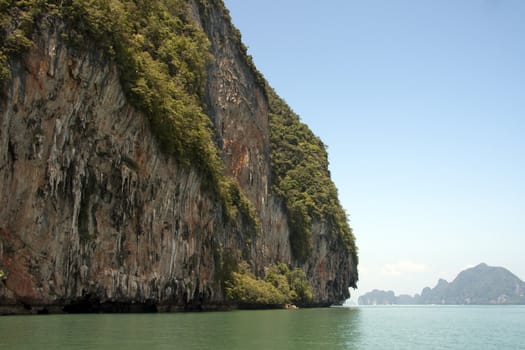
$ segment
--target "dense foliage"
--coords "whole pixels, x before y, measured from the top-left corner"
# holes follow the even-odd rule
[[[303,261],[307,259],[311,251],[311,227],[313,218],[327,222],[337,238],[341,239],[357,264],[357,252],[352,231],[347,221],[347,216],[339,201],[336,187],[330,177],[328,166],[328,157],[325,145],[299,118],[281,98],[269,87],[267,93],[270,104],[270,125],[272,176],[272,190],[285,200],[291,232],[290,239],[293,254],[298,259]]]
[[[205,67],[210,58],[208,38],[189,18],[186,0],[162,0],[158,1],[128,0],[0,0],[0,82],[9,79],[8,57],[22,53],[32,45],[32,33],[40,18],[44,16],[61,17],[68,25],[68,32],[64,34],[71,46],[79,48],[87,42],[93,43],[103,50],[109,58],[115,61],[120,71],[122,85],[130,102],[145,113],[149,119],[151,127],[166,152],[176,155],[181,165],[197,167],[206,178],[209,187],[217,191],[229,217],[234,217],[239,209],[257,225],[257,220],[253,207],[240,190],[235,180],[226,178],[223,174],[223,164],[213,141],[211,120],[202,111],[201,95],[206,72]]]
[[[230,299],[240,303],[265,305],[277,305],[289,303],[308,303],[313,299],[312,289],[303,270],[297,269],[291,270],[283,263],[279,263],[266,269],[265,279],[258,279],[250,272],[247,264],[242,265],[239,272],[233,272],[231,280],[226,282],[226,291],[227,295]]]

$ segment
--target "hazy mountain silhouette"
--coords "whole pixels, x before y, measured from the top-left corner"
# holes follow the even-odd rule
[[[427,287],[423,289],[421,293],[414,296],[404,295],[397,296],[391,291],[388,292],[376,290],[365,294],[358,299],[359,304],[363,305],[400,304],[477,304],[481,305],[490,304],[525,304],[525,282],[521,281],[518,277],[508,270],[502,267],[492,267],[483,263],[471,268],[467,269],[459,273],[457,277],[450,283],[443,279],[440,279],[434,288]]]

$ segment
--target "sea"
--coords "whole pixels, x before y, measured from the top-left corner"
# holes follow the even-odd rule
[[[238,311],[187,313],[43,315],[39,316],[0,316],[0,350],[16,349],[62,350],[80,349],[142,350],[243,349],[250,350],[305,349],[459,349],[463,350],[498,349],[525,349],[525,306],[362,306],[358,307],[338,307],[319,309]]]

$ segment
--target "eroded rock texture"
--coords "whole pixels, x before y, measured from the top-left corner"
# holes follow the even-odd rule
[[[72,50],[62,38],[64,24],[55,19],[45,19],[47,25],[35,34],[35,45],[25,56],[11,62],[12,79],[6,86],[0,101],[0,267],[6,272],[8,278],[0,282],[0,304],[5,308],[23,305],[30,311],[64,307],[98,310],[94,305],[112,304],[109,311],[134,310],[130,305],[144,305],[161,310],[220,307],[226,303],[222,282],[229,269],[241,259],[250,261],[256,274],[262,274],[265,266],[278,261],[304,268],[314,289],[314,304],[328,304],[340,301],[348,296],[348,287],[356,284],[356,265],[333,237],[327,224],[313,223],[314,252],[306,263],[300,264],[291,257],[286,215],[281,199],[272,197],[269,145],[268,102],[263,90],[256,82],[256,77],[232,40],[232,25],[220,6],[213,6],[205,14],[193,3],[193,17],[209,36],[214,59],[208,68],[207,111],[215,127],[217,143],[221,150],[228,174],[237,178],[244,192],[256,208],[261,225],[257,229],[241,218],[230,220],[223,214],[220,202],[194,169],[181,167],[175,158],[161,151],[144,115],[129,104],[120,85],[117,69],[95,46],[88,45],[82,50]]]

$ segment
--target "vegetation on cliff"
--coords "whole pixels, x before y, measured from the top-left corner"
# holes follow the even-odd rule
[[[240,265],[239,272],[232,272],[232,279],[226,282],[226,292],[229,299],[239,303],[254,305],[279,305],[289,303],[294,303],[298,304],[311,302],[313,296],[312,289],[303,270],[299,269],[290,270],[287,265],[283,263],[279,263],[266,269],[264,279],[260,279],[251,273],[247,263]]]
[[[120,0],[0,0],[0,83],[9,79],[9,57],[22,54],[33,45],[32,40],[34,29],[44,16],[59,17],[67,23],[68,29],[64,36],[73,48],[85,47],[86,42],[93,43],[105,52],[108,57],[116,62],[120,72],[122,85],[130,102],[147,115],[152,129],[165,151],[176,156],[181,164],[199,169],[205,177],[210,188],[218,192],[229,217],[235,217],[238,210],[252,221],[254,225],[258,224],[254,208],[241,191],[236,181],[225,177],[222,161],[214,142],[211,121],[203,112],[201,100],[206,72],[205,68],[210,58],[208,40],[205,34],[197,28],[188,16],[187,2],[182,0],[142,1]]]
[[[313,218],[327,222],[347,249],[356,265],[358,261],[354,235],[348,223],[346,214],[338,199],[337,190],[331,179],[328,169],[328,158],[325,145],[300,119],[269,85],[262,74],[256,67],[252,58],[242,40],[240,31],[232,25],[232,39],[245,61],[252,71],[259,86],[264,92],[269,100],[270,112],[271,161],[272,169],[272,192],[284,199],[288,215],[291,232],[290,240],[294,257],[301,261],[305,261],[311,254],[311,226]],[[202,13],[209,13],[211,7],[210,0],[198,0]],[[222,12],[231,23],[229,12],[219,0]]]
[[[339,201],[336,187],[330,177],[328,166],[328,157],[325,145],[300,119],[292,110],[269,86],[267,92],[270,104],[270,127],[272,174],[272,190],[285,200],[291,232],[290,237],[291,246],[295,257],[300,260],[306,260],[311,252],[311,227],[313,218],[326,222],[330,228],[343,243],[357,264],[357,250],[355,244],[355,239],[348,223],[346,214]]]

